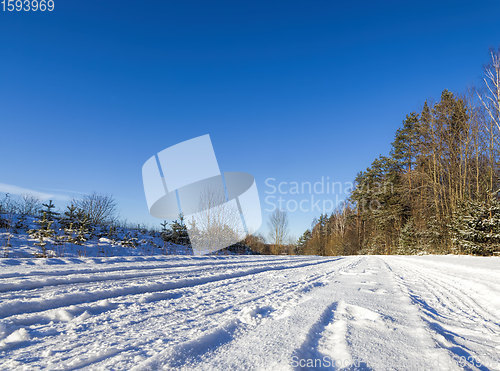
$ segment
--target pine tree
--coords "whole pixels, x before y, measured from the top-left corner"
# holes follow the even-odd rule
[[[39,240],[34,244],[40,247],[42,251],[39,257],[47,257],[47,249],[48,239],[54,237],[56,232],[52,227],[54,222],[54,217],[59,214],[51,210],[55,207],[51,200],[49,200],[49,203],[41,205],[46,208],[42,212],[41,218],[35,221],[39,228],[28,231],[31,237]]]
[[[46,204],[43,204],[41,205],[46,208],[43,211],[46,215],[48,219],[48,220],[55,221],[55,220],[59,214],[59,213],[56,212],[52,210],[53,208],[54,210],[55,206],[52,201],[53,200],[48,200],[50,201]]]
[[[171,223],[169,228],[167,229],[164,221],[162,224],[162,239],[166,242],[175,243],[173,244],[189,246],[190,242],[186,226],[184,222],[184,218],[182,214],[179,214],[179,220],[175,220]]]
[[[160,236],[163,242],[163,248],[165,251],[166,254],[166,245],[169,234],[168,223],[165,219],[161,224],[161,227]]]
[[[414,255],[422,252],[422,246],[421,246],[413,219],[409,219],[409,220],[403,227],[400,234],[398,247],[396,252],[401,255]]]
[[[298,240],[295,247],[296,249],[294,253],[298,255],[303,254],[306,252],[307,245],[312,236],[311,231],[307,229]]]
[[[127,232],[127,233],[123,238],[121,244],[121,245],[125,247],[129,247],[136,248],[138,243],[138,240],[137,236],[132,236],[131,232]]]
[[[405,117],[407,118],[403,122],[403,127],[396,131],[395,139],[392,145],[392,154],[393,158],[400,162],[406,172],[410,173],[414,169],[418,146],[417,141],[419,134],[419,114],[413,112]]]
[[[443,242],[448,240],[448,236],[444,234],[448,231],[447,230],[446,226],[443,226],[441,221],[434,215],[429,217],[423,230],[422,229],[419,233],[422,249],[424,251],[435,253],[446,253],[448,252]]]
[[[77,218],[77,208],[72,202],[71,204],[67,206],[67,210],[64,213],[60,220],[60,223],[63,228],[68,228],[71,224],[75,225]]]
[[[77,212],[78,210],[74,204],[67,205],[67,209],[64,213],[64,216],[61,218],[60,223],[64,231],[64,235],[60,237],[63,243],[76,243],[76,234],[78,230],[78,223],[77,219],[78,217]]]
[[[490,255],[500,251],[500,202],[498,198],[499,191],[489,194],[489,199],[485,201],[470,200],[459,203],[450,227],[454,251],[458,253],[463,253],[479,255]]]
[[[166,237],[168,234],[169,230],[168,226],[168,222],[165,220],[160,224],[161,228],[160,236],[165,240],[164,236]]]
[[[81,245],[89,239],[89,237],[90,229],[89,231],[90,221],[89,217],[83,210],[79,209],[78,208],[77,215],[77,223],[78,227],[77,232],[75,239],[75,243]]]

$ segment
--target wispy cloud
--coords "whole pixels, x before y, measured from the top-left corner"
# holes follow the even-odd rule
[[[79,197],[83,195],[84,195],[88,194],[83,192],[65,189],[51,188],[41,188],[41,191],[45,191],[49,192],[54,193],[54,192],[59,194],[61,193],[66,195],[69,197]]]
[[[68,201],[72,199],[70,195],[58,193],[51,193],[43,192],[10,184],[0,183],[0,193],[7,193],[17,195],[30,194],[42,200],[47,200],[49,199],[63,201]]]

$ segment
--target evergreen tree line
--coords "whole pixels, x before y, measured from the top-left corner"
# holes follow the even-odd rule
[[[118,221],[116,214],[116,203],[113,196],[94,193],[74,200],[62,210],[57,211],[52,199],[45,203],[31,195],[24,195],[17,199],[7,194],[0,201],[0,228],[6,232],[0,242],[3,248],[3,256],[7,258],[11,238],[16,234],[27,233],[34,245],[39,247],[39,252],[35,253],[36,257],[64,256],[65,248],[70,244],[81,246],[78,250],[80,255],[86,256],[86,241],[97,243],[102,240],[112,245],[135,248],[139,246],[146,247],[153,253],[155,249],[164,249],[161,233],[141,225],[129,225],[125,222]],[[101,251],[102,255],[106,255],[107,251]]]
[[[426,101],[421,111],[409,113],[395,134],[389,155],[376,158],[368,168],[357,175],[354,188],[348,200],[330,215],[321,215],[299,239],[296,248],[298,253],[324,255],[377,254],[460,253],[482,255],[498,254],[500,250],[500,142],[500,51],[492,51],[491,62],[485,69],[484,89],[480,91],[476,89],[462,96],[457,96],[447,90],[443,91],[439,101],[434,103]]]
[[[150,228],[140,225],[131,225],[125,222],[119,222],[116,213],[116,203],[113,196],[94,193],[74,200],[62,210],[56,211],[56,207],[51,199],[45,204],[33,195],[24,195],[16,198],[6,193],[0,200],[0,232],[5,231],[0,237],[0,247],[2,247],[4,257],[9,257],[10,240],[14,235],[26,233],[32,240],[33,245],[39,247],[39,252],[35,253],[35,257],[45,257],[64,256],[66,247],[70,244],[81,246],[78,251],[80,255],[86,256],[86,242],[97,243],[103,238],[112,245],[135,248],[140,247],[147,247],[149,252],[153,253],[174,254],[192,254],[191,244],[184,218],[181,213],[177,219],[170,222],[163,221],[158,229]],[[254,251],[249,250],[246,243],[238,243],[220,251],[219,254],[232,253],[248,254]],[[262,237],[248,236],[244,241],[258,242],[256,246],[264,245]],[[105,256],[107,251],[100,251]]]

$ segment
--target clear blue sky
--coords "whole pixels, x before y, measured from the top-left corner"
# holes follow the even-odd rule
[[[482,66],[488,59],[488,48],[500,45],[499,1],[342,2],[326,1],[149,1],[55,0],[55,12],[48,14],[20,14],[0,12],[0,183],[47,192],[111,192],[119,202],[121,216],[132,222],[155,223],[148,213],[142,189],[141,166],[152,154],[178,142],[209,132],[222,171],[247,171],[256,177],[262,202],[266,192],[265,178],[272,177],[279,181],[318,181],[322,176],[343,182],[350,181],[380,153],[387,153],[395,131],[407,113],[420,108],[426,98],[438,98],[443,88],[458,92],[480,81]],[[292,233],[298,235],[308,226],[316,212],[290,214]]]

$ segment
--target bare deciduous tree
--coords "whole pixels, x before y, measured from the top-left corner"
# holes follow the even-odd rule
[[[493,191],[494,185],[494,181],[495,165],[498,148],[500,143],[498,137],[500,133],[500,50],[492,50],[490,52],[491,58],[491,62],[485,69],[485,75],[483,79],[486,90],[484,94],[482,95],[478,93],[477,94],[489,117],[489,120],[485,123],[485,127],[489,144],[489,160],[490,164],[489,173],[490,178],[489,183],[490,191]]]
[[[81,209],[88,218],[91,223],[97,225],[110,223],[116,220],[117,206],[115,199],[111,195],[95,193],[87,195],[80,199],[73,200],[73,204],[77,206],[78,209]]]
[[[286,238],[288,234],[288,216],[286,212],[278,209],[276,209],[271,215],[268,223],[270,232],[269,233],[270,240],[273,245],[273,253],[276,254],[280,253],[280,251],[285,242]]]
[[[193,248],[206,250],[206,252],[214,251],[228,246],[238,242],[244,238],[244,231],[242,230],[241,217],[236,205],[226,202],[226,198],[223,189],[219,189],[208,187],[201,192],[199,203],[199,212],[190,217],[188,229],[189,235]]]
[[[22,215],[29,215],[33,216],[38,214],[42,207],[42,203],[40,199],[35,196],[31,194],[23,194],[17,206],[18,213]]]

